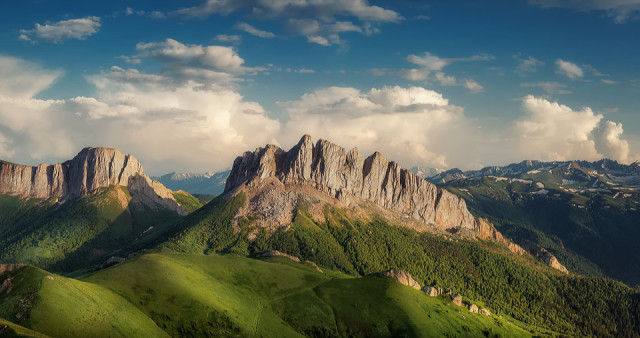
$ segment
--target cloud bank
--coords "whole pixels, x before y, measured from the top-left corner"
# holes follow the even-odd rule
[[[33,29],[28,30],[24,29],[20,30],[20,34],[19,39],[26,41],[35,42],[39,41],[53,43],[58,43],[65,40],[72,39],[82,40],[92,35],[97,33],[101,26],[99,17],[91,16],[78,19],[65,20],[53,23],[47,23],[43,25],[36,23]]]

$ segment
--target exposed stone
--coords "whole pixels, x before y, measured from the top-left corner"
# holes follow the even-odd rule
[[[62,202],[80,196],[97,193],[102,188],[114,185],[128,187],[134,203],[139,203],[154,208],[160,206],[186,216],[187,211],[178,204],[168,189],[158,182],[152,180],[144,174],[141,164],[131,155],[126,155],[115,149],[98,147],[100,148],[85,148],[71,160],[53,165],[43,164],[33,167],[21,165],[0,161],[0,194],[6,194],[26,198],[40,198],[45,199],[56,197]]]
[[[267,251],[257,256],[262,257],[266,257],[279,256],[287,258],[297,262],[300,262],[300,259],[294,256],[281,252],[277,250],[270,250],[272,251]]]
[[[438,296],[444,293],[444,291],[443,289],[432,286],[425,286],[421,289],[428,295],[434,297]]]
[[[520,242],[521,247],[528,251],[531,255],[541,260],[546,264],[551,267],[563,273],[568,274],[569,272],[564,265],[561,264],[554,255],[544,248],[533,242],[528,240],[524,240]]]
[[[478,309],[477,305],[473,304],[472,303],[469,307],[469,311],[472,313],[478,313]]]
[[[236,159],[226,184],[225,192],[229,192],[243,185],[254,187],[258,186],[266,179],[272,177],[285,184],[295,184],[309,186],[342,201],[355,198],[373,202],[378,205],[447,231],[456,232],[461,229],[474,232],[475,219],[467,209],[464,200],[445,190],[441,189],[401,167],[395,162],[390,162],[377,152],[364,159],[356,148],[347,152],[344,148],[324,140],[319,140],[314,146],[309,135],[305,135],[296,146],[287,152],[274,145],[269,145],[244,154]]]
[[[451,296],[453,304],[455,304],[457,306],[462,306],[462,296],[459,294],[455,294]]]
[[[490,310],[485,308],[484,308],[480,310],[480,313],[485,316],[490,316],[491,314]]]
[[[402,270],[394,269],[390,269],[390,270],[383,272],[382,275],[395,279],[402,284],[405,285],[409,286],[417,290],[421,289],[419,284],[415,281],[409,273]]]
[[[25,266],[25,264],[19,263],[15,264],[0,264],[0,275],[6,272],[11,271],[17,270]]]

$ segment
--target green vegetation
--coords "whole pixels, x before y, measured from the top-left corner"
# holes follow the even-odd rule
[[[231,252],[243,242],[250,254],[270,250],[278,250],[305,260],[311,260],[321,266],[340,270],[355,276],[364,276],[393,268],[409,271],[421,285],[433,285],[458,292],[477,303],[484,304],[496,313],[510,316],[522,322],[564,333],[601,336],[606,335],[629,335],[640,330],[640,292],[610,279],[565,276],[535,260],[509,253],[506,249],[491,243],[448,239],[389,224],[379,217],[370,222],[362,222],[350,219],[339,210],[327,207],[325,213],[326,223],[314,223],[301,205],[290,229],[268,233],[262,229],[255,229],[256,237],[249,242],[247,235],[251,230],[250,220],[238,221],[239,232],[234,232],[231,217],[244,200],[243,194],[227,200],[215,200],[182,222],[183,231],[166,244],[169,248],[185,252]]]
[[[30,329],[55,337],[104,336],[111,335],[157,337],[168,336],[155,323],[134,306],[116,294],[97,285],[52,274],[31,266],[27,266],[21,269],[5,273],[0,278],[11,284],[11,288],[0,291],[0,316]]]
[[[452,182],[446,185],[447,189],[463,198],[474,215],[488,218],[506,236],[516,241],[530,240],[546,248],[558,258],[570,271],[590,276],[609,276],[623,281],[631,285],[640,285],[640,259],[637,255],[637,238],[640,238],[640,227],[637,226],[640,213],[636,208],[640,200],[638,193],[629,193],[626,198],[619,197],[615,200],[608,194],[587,192],[579,193],[559,188],[558,182],[562,181],[556,173],[544,172],[524,176],[539,179],[544,178],[545,189],[549,191],[546,195],[537,195],[536,181],[530,185],[517,182],[501,181],[486,177],[479,179],[463,180]]]
[[[57,337],[100,336],[271,336],[275,337],[372,335],[379,336],[483,336],[487,335],[509,337],[530,336],[531,327],[525,330],[504,318],[470,313],[466,308],[454,306],[448,297],[430,297],[422,292],[400,284],[390,278],[374,275],[358,278],[332,271],[319,272],[313,266],[280,257],[253,259],[230,255],[193,255],[164,251],[144,255],[91,275],[80,281],[51,274],[33,267],[28,267],[2,275],[0,279],[12,278],[13,290],[0,292],[0,316],[13,319],[12,328],[35,331]],[[29,298],[27,309],[19,320],[14,314]]]
[[[183,191],[177,191],[172,193],[177,202],[190,213],[198,209],[205,204],[200,199],[193,196]]]
[[[19,262],[32,264],[45,269],[64,272],[94,265],[100,266],[110,255],[120,254],[121,249],[138,241],[146,230],[153,226],[156,232],[161,232],[180,217],[176,214],[167,210],[153,210],[130,204],[131,197],[125,187],[112,186],[101,191],[98,195],[86,196],[71,200],[61,205],[56,204],[52,201],[42,201],[34,199],[26,200],[4,195],[0,196],[0,262]]]

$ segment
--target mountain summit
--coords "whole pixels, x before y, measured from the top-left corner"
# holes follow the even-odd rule
[[[18,196],[22,198],[39,198],[44,199],[55,198],[62,203],[72,198],[98,193],[100,189],[113,185],[128,187],[135,202],[151,207],[158,205],[183,215],[187,213],[176,201],[171,192],[157,181],[152,181],[144,172],[142,166],[133,155],[126,155],[116,149],[99,147],[95,148],[89,147],[83,149],[71,160],[53,165],[47,164],[41,164],[36,167],[27,166],[0,161],[0,194]]]
[[[295,215],[296,206],[303,200],[310,206],[312,215],[322,217],[322,202],[333,204],[361,215],[366,208],[377,207],[374,212],[391,216],[420,231],[441,231],[485,239],[492,239],[506,245],[513,251],[522,252],[521,248],[505,239],[487,221],[475,217],[469,212],[463,199],[426,181],[377,152],[366,158],[362,157],[357,148],[347,150],[326,140],[319,140],[314,145],[310,136],[305,134],[293,149],[285,151],[274,145],[259,148],[252,152],[246,152],[235,160],[226,184],[225,193],[234,193],[241,190],[248,194],[249,202],[239,212],[240,216],[247,215],[266,226],[290,223]]]

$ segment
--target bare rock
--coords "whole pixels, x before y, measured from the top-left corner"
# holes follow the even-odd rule
[[[300,262],[300,259],[294,256],[281,252],[277,250],[270,250],[272,251],[267,251],[259,255],[261,257],[266,257],[279,256],[287,258],[297,262]]]
[[[415,281],[409,273],[402,270],[394,269],[390,269],[390,270],[383,272],[382,275],[395,279],[402,284],[405,285],[409,286],[417,290],[421,289],[419,284]]]
[[[478,313],[479,311],[477,305],[473,304],[472,303],[469,307],[469,311],[472,313]]]
[[[13,271],[17,270],[25,266],[25,264],[19,263],[15,264],[0,264],[0,275],[6,272]]]
[[[462,296],[459,294],[455,294],[451,296],[453,304],[457,306],[462,306]]]
[[[484,308],[480,310],[480,313],[485,316],[490,316],[491,314],[490,310],[485,308]]]
[[[179,205],[168,189],[158,182],[152,180],[144,174],[142,166],[132,155],[126,155],[115,149],[98,147],[100,148],[85,148],[71,160],[53,165],[41,164],[36,167],[26,166],[0,161],[0,194],[6,194],[26,198],[39,198],[46,199],[54,197],[63,202],[69,199],[99,192],[100,188],[111,186],[123,186],[128,187],[134,201],[149,207],[155,208],[161,206],[183,215],[188,214],[186,210]]]
[[[444,291],[443,289],[432,286],[425,286],[421,289],[428,295],[434,297],[436,297],[444,293]]]
[[[243,185],[255,187],[268,178],[274,178],[284,184],[306,185],[339,200],[347,200],[351,197],[372,202],[382,207],[401,213],[421,222],[433,225],[443,230],[465,229],[469,231],[474,231],[475,219],[467,209],[464,200],[430,183],[401,167],[395,162],[389,161],[381,154],[377,152],[364,159],[356,148],[346,152],[344,148],[324,140],[319,140],[314,146],[309,135],[305,135],[298,144],[286,152],[272,144],[251,152],[246,152],[235,160],[224,191],[229,192]]]
[[[569,272],[564,265],[561,264],[554,255],[544,248],[533,242],[527,240],[523,240],[520,244],[524,249],[528,251],[531,255],[539,259],[549,266],[563,273],[568,274]]]

